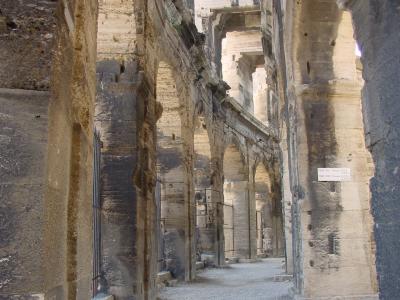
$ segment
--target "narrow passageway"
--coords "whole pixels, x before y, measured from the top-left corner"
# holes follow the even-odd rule
[[[242,263],[229,265],[223,268],[211,269],[207,269],[198,274],[197,278],[193,281],[188,283],[181,283],[174,287],[168,287],[161,289],[159,299],[162,300],[264,300],[280,300],[289,299],[289,290],[293,283],[287,279],[284,270],[284,260],[281,258],[269,258],[253,263]]]

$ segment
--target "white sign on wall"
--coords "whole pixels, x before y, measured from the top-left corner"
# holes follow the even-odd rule
[[[351,179],[351,172],[350,168],[318,168],[318,181],[350,181]]]

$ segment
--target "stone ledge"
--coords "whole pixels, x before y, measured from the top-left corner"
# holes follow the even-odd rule
[[[0,86],[0,96],[49,96],[51,95],[50,91],[35,90],[25,89],[20,89],[2,88]]]
[[[45,299],[44,294],[26,294],[22,295],[10,294],[0,294],[0,300],[43,300]]]

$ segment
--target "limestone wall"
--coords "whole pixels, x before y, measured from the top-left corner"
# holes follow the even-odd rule
[[[4,159],[19,165],[20,171],[12,176],[7,175],[7,181],[21,184],[14,185],[13,203],[19,203],[17,213],[12,216],[12,224],[20,224],[24,228],[9,241],[13,249],[4,249],[5,258],[24,254],[12,268],[20,274],[10,271],[2,284],[1,296],[9,298],[11,294],[30,297],[91,298],[92,260],[92,245],[86,242],[92,238],[91,217],[92,187],[92,121],[95,85],[95,34],[97,10],[95,1],[63,1],[58,3],[30,1],[21,2],[7,1],[1,4],[0,28],[2,41],[0,48],[2,69],[0,77],[1,87],[11,88],[2,99],[5,115],[13,116],[10,128]],[[14,153],[9,151],[17,139],[23,148]],[[2,206],[9,201],[2,197]],[[31,90],[43,90],[47,92],[39,93]],[[27,192],[28,185],[32,189]]]
[[[294,243],[295,280],[299,293],[306,298],[369,295],[373,298],[376,292],[374,261],[374,242],[371,234],[372,224],[369,204],[368,181],[373,171],[372,164],[363,140],[364,130],[362,123],[361,102],[361,83],[357,77],[355,50],[355,43],[351,36],[353,32],[349,14],[340,12],[335,2],[324,2],[314,1],[293,7],[289,5],[285,10],[291,12],[287,16],[285,27],[296,29],[296,34],[286,33],[283,46],[277,50],[286,54],[287,67],[280,70],[288,71],[285,85],[288,102],[287,110],[288,140],[289,149],[288,158],[291,191],[295,201],[292,206]],[[346,167],[351,169],[352,177],[350,182],[318,182],[317,168]],[[339,277],[341,289],[337,289]],[[321,11],[326,15],[321,18]]]
[[[2,224],[1,228],[0,259],[1,270],[0,281],[0,298],[13,294],[29,295],[43,292],[42,288],[44,283],[43,272],[44,254],[41,242],[44,237],[43,228],[44,224],[43,213],[45,208],[43,201],[46,182],[45,178],[46,162],[46,149],[48,137],[48,103],[50,96],[48,92],[11,89],[0,89],[0,97],[1,115],[0,119],[1,137],[0,147],[1,151],[0,192],[0,207]]]

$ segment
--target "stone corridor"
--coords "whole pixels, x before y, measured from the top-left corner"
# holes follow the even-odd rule
[[[216,299],[377,300],[400,300],[400,217],[400,0],[0,0],[0,300],[151,300]],[[178,285],[160,290],[161,276],[165,276]],[[199,265],[207,266],[203,272],[196,272]]]
[[[221,268],[215,269],[207,269],[199,272],[195,280],[189,283],[180,283],[176,286],[162,288],[159,297],[160,300],[285,300],[290,299],[290,290],[293,286],[289,276],[285,276],[284,259],[276,258],[271,258],[267,259],[263,259],[257,262],[249,263],[231,264]]]

